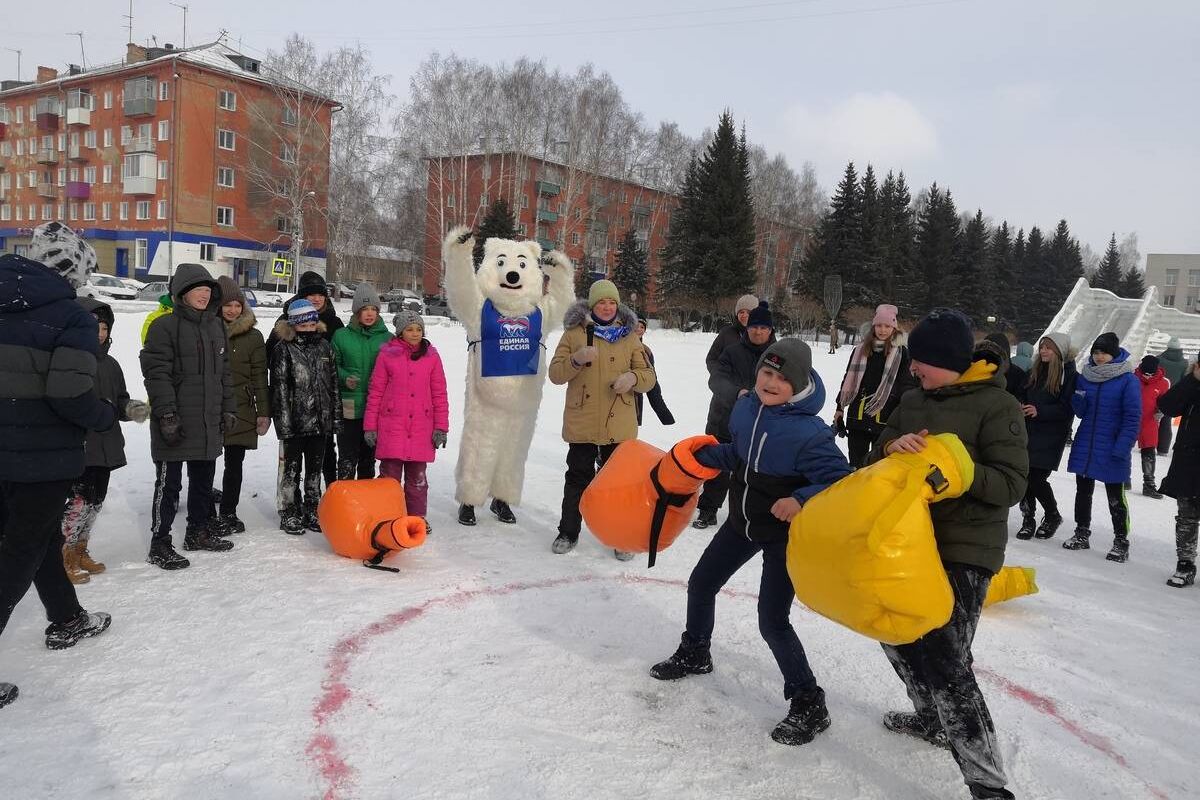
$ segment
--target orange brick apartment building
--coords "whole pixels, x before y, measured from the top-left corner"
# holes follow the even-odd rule
[[[129,46],[125,61],[84,71],[72,65],[65,74],[39,66],[36,82],[4,81],[0,86],[0,252],[23,252],[33,227],[50,219],[64,220],[97,248],[101,271],[122,276],[169,276],[179,263],[194,262],[252,287],[268,280],[274,254],[289,250],[297,205],[280,199],[282,182],[303,171],[303,268],[324,271],[326,230],[320,212],[327,200],[329,131],[335,103],[263,76],[260,63],[218,42],[185,50]]]

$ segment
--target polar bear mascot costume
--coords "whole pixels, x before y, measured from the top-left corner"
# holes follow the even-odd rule
[[[473,262],[474,236],[462,225],[448,232],[443,244],[446,296],[451,311],[466,327],[469,349],[464,427],[456,470],[456,499],[460,504],[458,521],[464,525],[476,525],[474,507],[493,497],[490,509],[502,523],[517,522],[510,505],[520,505],[526,461],[543,392],[547,366],[545,342],[548,333],[560,326],[565,312],[574,301],[573,265],[563,253],[553,249],[547,255],[546,274],[540,264],[542,252],[538,242],[490,238],[485,241],[483,259],[476,271]],[[549,290],[544,292],[544,273],[549,276]]]

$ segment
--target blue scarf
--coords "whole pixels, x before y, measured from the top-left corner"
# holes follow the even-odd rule
[[[617,323],[615,317],[606,323],[596,317],[594,313],[590,316],[594,324],[593,329],[594,334],[610,344],[614,343],[628,334],[630,331],[628,327]]]

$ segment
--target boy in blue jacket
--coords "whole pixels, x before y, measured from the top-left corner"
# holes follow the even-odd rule
[[[832,429],[820,419],[826,393],[818,374],[811,369],[811,351],[800,339],[786,338],[771,345],[758,360],[754,390],[743,394],[734,407],[729,422],[732,443],[701,447],[694,455],[702,465],[732,472],[729,516],[703,553],[688,581],[687,623],[678,649],[670,658],[651,667],[651,675],[663,681],[712,672],[710,649],[717,593],[740,568],[761,551],[764,556],[758,606],[760,632],[773,653],[784,679],[784,697],[790,701],[790,711],[771,733],[773,740],[788,745],[804,745],[831,725],[823,690],[818,686],[801,643],[788,617],[795,596],[785,562],[789,523],[808,499],[851,472],[847,459],[837,447]]]

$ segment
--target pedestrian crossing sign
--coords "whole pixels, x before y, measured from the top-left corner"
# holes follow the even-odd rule
[[[292,269],[292,261],[284,258],[274,258],[271,270],[272,276],[279,277],[287,277],[291,275]]]

